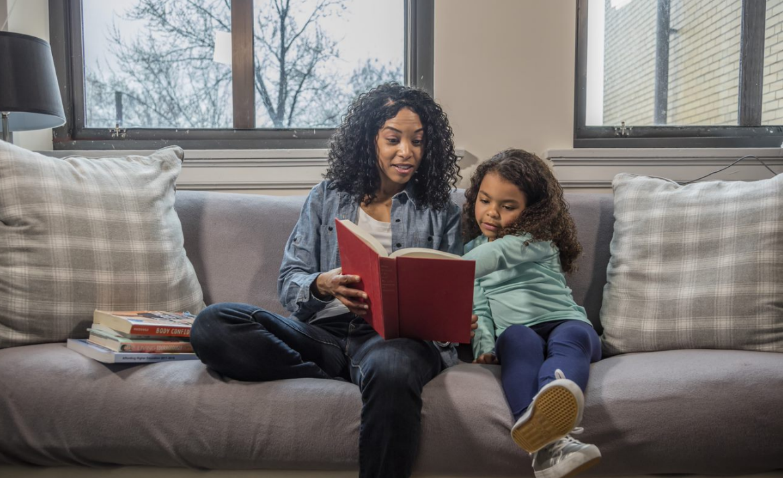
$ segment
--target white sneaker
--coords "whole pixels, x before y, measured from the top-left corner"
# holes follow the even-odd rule
[[[599,463],[601,456],[600,452],[595,445],[582,443],[568,435],[564,437],[533,454],[533,470],[536,478],[569,478]],[[572,433],[581,433],[582,429],[577,427]]]
[[[543,387],[534,398],[524,414],[514,425],[511,430],[511,436],[518,445],[529,453],[533,453],[554,442],[564,437],[576,427],[582,420],[584,404],[584,397],[582,391],[576,383],[565,378],[564,374],[558,369],[555,373],[556,379]]]

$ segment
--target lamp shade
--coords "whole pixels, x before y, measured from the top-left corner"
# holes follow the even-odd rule
[[[65,117],[50,45],[41,39],[28,35],[0,31],[0,112],[8,112],[8,131],[24,131],[56,127],[65,123]]]

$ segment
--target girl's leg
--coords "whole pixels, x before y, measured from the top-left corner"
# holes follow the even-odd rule
[[[555,371],[558,369],[562,371],[566,378],[576,383],[584,393],[588,382],[590,364],[601,359],[601,352],[600,339],[592,326],[580,320],[566,320],[555,326],[548,335],[547,342],[546,359],[541,367],[538,377],[538,389],[555,379]]]
[[[348,323],[339,317],[323,327],[311,325],[292,319],[283,317],[251,305],[234,303],[223,303],[210,306],[198,314],[191,331],[191,343],[199,359],[209,367],[230,378],[247,381],[265,381],[292,378],[324,378],[347,377],[347,360],[343,352],[341,341],[347,332]]]
[[[515,421],[521,417],[529,405],[539,389],[538,383],[539,371],[544,361],[545,351],[544,352],[545,342],[535,331],[524,325],[511,325],[498,338],[496,344],[496,352],[501,365],[501,380],[504,392]]]

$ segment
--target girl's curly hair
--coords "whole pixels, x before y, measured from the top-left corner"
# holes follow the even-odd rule
[[[551,241],[559,248],[562,271],[569,273],[576,270],[575,262],[582,250],[577,238],[576,228],[563,195],[562,188],[544,161],[534,154],[519,149],[508,149],[496,155],[478,166],[472,177],[470,186],[465,193],[466,201],[463,207],[463,235],[466,242],[481,234],[474,212],[480,186],[486,174],[493,172],[499,174],[501,178],[516,185],[525,194],[526,205],[516,222],[500,230],[499,237],[509,234],[517,235],[529,233],[535,241]]]
[[[377,164],[376,145],[377,134],[387,120],[394,118],[401,109],[408,108],[418,115],[424,130],[423,140],[424,146],[422,160],[416,172],[411,179],[415,199],[423,205],[437,210],[446,206],[450,200],[450,192],[460,178],[453,141],[453,133],[446,115],[430,95],[421,90],[387,82],[359,96],[349,108],[340,126],[331,139],[328,157],[328,168],[323,177],[332,181],[332,187],[368,204],[374,200],[381,185],[381,180]]]

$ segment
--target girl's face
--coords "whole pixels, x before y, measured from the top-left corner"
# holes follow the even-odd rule
[[[381,190],[390,189],[402,190],[418,168],[422,159],[424,135],[423,127],[418,115],[408,108],[402,108],[396,116],[386,121],[379,131],[376,137],[376,152],[381,180]]]
[[[485,175],[480,185],[475,207],[475,218],[483,235],[491,241],[497,237],[500,230],[516,221],[526,206],[526,196],[515,184],[504,179],[496,172],[492,171]]]

